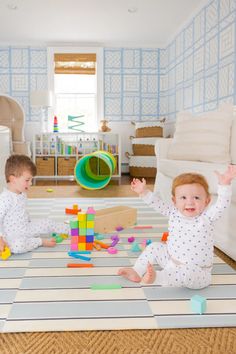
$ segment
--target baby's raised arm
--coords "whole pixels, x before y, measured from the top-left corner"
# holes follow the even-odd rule
[[[147,194],[149,190],[147,189],[146,185],[146,181],[143,177],[141,182],[139,179],[134,178],[131,183],[131,190],[135,192],[141,196],[142,197],[146,194]]]
[[[216,174],[218,178],[218,183],[221,185],[230,185],[232,181],[236,176],[236,165],[229,165],[226,171],[223,173],[222,174],[217,171],[215,171]]]

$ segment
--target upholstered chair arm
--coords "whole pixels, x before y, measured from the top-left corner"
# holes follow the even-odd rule
[[[30,142],[23,142],[17,141],[13,141],[13,153],[18,154],[23,154],[28,156],[31,157],[31,153]]]
[[[173,140],[173,138],[160,138],[162,139],[157,139],[155,146],[155,153],[157,157],[158,161],[160,159],[166,159],[167,157],[168,150],[170,145]]]

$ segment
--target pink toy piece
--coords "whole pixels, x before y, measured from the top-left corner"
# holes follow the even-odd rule
[[[87,214],[95,214],[96,213],[93,207],[88,207],[87,212]]]
[[[109,254],[115,254],[119,251],[117,249],[113,247],[109,247],[107,250]]]
[[[121,226],[117,226],[116,229],[116,231],[122,231],[124,228]]]
[[[135,241],[135,238],[133,236],[128,238],[128,242],[131,243]]]
[[[144,239],[141,244],[143,248],[144,247],[145,248],[147,244],[147,240],[145,239]]]

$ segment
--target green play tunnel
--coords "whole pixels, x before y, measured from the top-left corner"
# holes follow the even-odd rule
[[[81,185],[83,188],[91,190],[101,189],[105,187],[109,182],[114,171],[116,166],[116,160],[112,154],[108,152],[104,151],[97,151],[90,154],[86,155],[79,159],[75,167],[75,176],[77,183]]]

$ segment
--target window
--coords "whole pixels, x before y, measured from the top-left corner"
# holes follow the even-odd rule
[[[61,48],[52,48],[49,54],[49,59],[51,64],[51,68],[49,78],[49,85],[54,94],[53,115],[57,115],[59,132],[76,131],[94,132],[98,131],[98,123],[101,118],[103,110],[102,104],[103,100],[103,89],[102,85],[103,79],[101,50],[96,49],[94,50],[78,49],[72,48],[67,52]],[[53,123],[53,119],[49,119],[49,123],[52,127]]]

